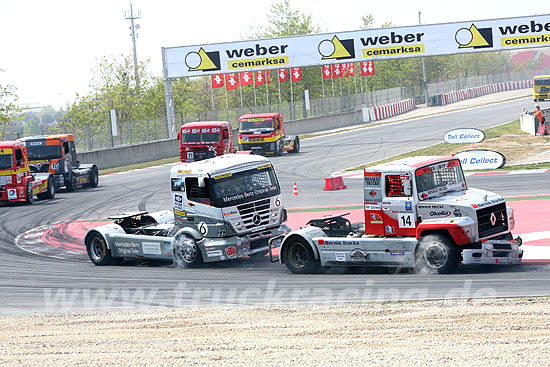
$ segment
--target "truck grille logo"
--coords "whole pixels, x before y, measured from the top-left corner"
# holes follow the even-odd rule
[[[253,218],[253,222],[255,225],[259,225],[261,222],[261,217],[257,214],[256,215],[255,214]]]
[[[496,224],[496,215],[493,213],[491,213],[490,217],[490,221],[493,226]]]

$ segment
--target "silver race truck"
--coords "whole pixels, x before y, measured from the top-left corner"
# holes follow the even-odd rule
[[[460,161],[453,157],[414,157],[364,169],[364,223],[351,224],[344,214],[310,220],[307,227],[292,232],[286,236],[280,250],[280,260],[293,273],[314,273],[322,266],[352,265],[426,269],[434,273],[447,273],[452,271],[460,264],[520,264],[522,259],[521,238],[513,239],[511,232],[514,226],[513,210],[506,206],[503,196],[487,191],[467,188]]]
[[[138,212],[109,217],[115,222],[88,230],[83,240],[90,259],[96,265],[116,264],[127,258],[173,259],[177,265],[195,267],[207,262],[221,261],[246,256],[254,257],[265,256],[271,249],[279,246],[283,238],[291,229],[283,223],[287,216],[282,201],[278,181],[270,161],[264,157],[252,155],[230,154],[193,163],[183,163],[171,168],[170,176],[173,210],[152,213]]]

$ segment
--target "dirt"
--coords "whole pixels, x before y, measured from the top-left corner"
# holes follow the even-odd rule
[[[0,365],[27,366],[192,366],[205,365],[228,366],[286,366],[291,365],[324,366],[345,365],[398,366],[430,365],[435,366],[546,365],[550,359],[550,312],[547,298],[524,299],[456,300],[384,304],[379,303],[350,305],[236,308],[199,308],[142,312],[18,316],[0,317]]]

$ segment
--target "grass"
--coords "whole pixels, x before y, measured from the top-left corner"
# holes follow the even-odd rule
[[[529,164],[520,164],[519,162],[523,159],[541,152],[545,152],[550,150],[550,136],[533,136],[521,130],[519,120],[484,130],[485,136],[485,140],[479,143],[471,144],[451,144],[444,142],[391,157],[386,159],[368,163],[363,165],[347,169],[349,171],[360,170],[364,168],[412,156],[433,156],[450,155],[458,153],[462,151],[473,149],[485,149],[497,151],[501,153],[506,157],[507,161],[505,166],[494,171],[533,169],[550,169],[550,162],[546,162]]]

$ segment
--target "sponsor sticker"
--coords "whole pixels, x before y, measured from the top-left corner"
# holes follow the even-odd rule
[[[156,242],[142,242],[142,248],[143,254],[150,255],[162,255],[160,243]]]
[[[177,195],[177,193],[174,197],[174,209],[177,210],[181,211],[183,208],[183,198],[181,195]]]
[[[207,257],[221,257],[223,254],[221,250],[215,250],[211,251],[207,251]]]
[[[381,205],[379,204],[365,203],[365,210],[381,210]]]
[[[230,246],[226,248],[225,251],[226,254],[229,258],[237,256],[236,255],[236,247],[234,246]]]
[[[405,204],[405,210],[408,211],[412,211],[412,202],[410,201],[406,201]]]
[[[345,253],[341,252],[337,252],[336,254],[335,252],[335,258],[337,262],[345,262],[346,260]]]
[[[7,191],[8,199],[17,199],[17,190],[15,189],[8,189]]]

